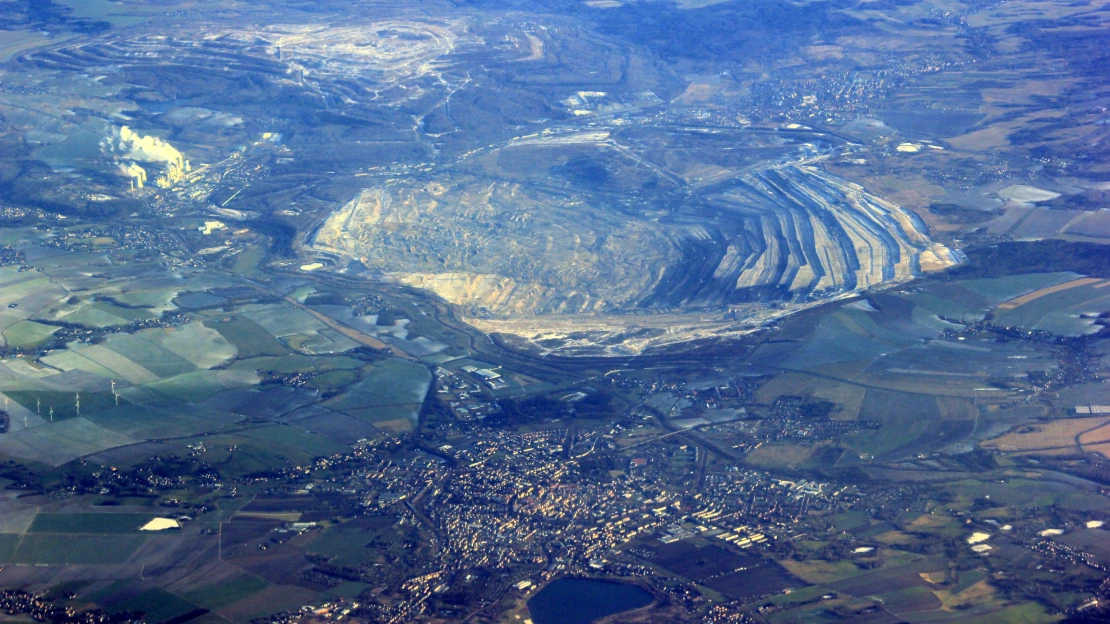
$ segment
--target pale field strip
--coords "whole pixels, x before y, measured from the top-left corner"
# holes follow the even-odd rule
[[[1018,297],[1005,302],[999,305],[996,309],[1003,310],[1013,309],[1040,298],[1048,295],[1078,287],[1092,285],[1097,288],[1105,287],[1110,281],[1103,280],[1099,278],[1082,278],[1038,290]]]
[[[981,446],[1002,451],[1021,451],[1054,449],[1070,447],[1075,448],[1079,446],[1079,437],[1092,430],[1105,429],[1110,420],[1108,416],[1066,419],[1032,425],[1035,430],[1022,433],[1009,433],[995,439],[982,442]]]
[[[302,516],[302,512],[276,512],[254,511],[238,511],[233,514],[233,518],[238,519],[249,519],[272,520],[286,522],[297,522]]]
[[[531,33],[525,33],[524,35],[529,44],[529,56],[519,59],[513,62],[521,62],[539,60],[545,57],[545,46],[543,40]]]
[[[1079,435],[1078,439],[1079,443],[1085,447],[1091,445],[1105,444],[1110,443],[1110,423],[1107,424]]]
[[[51,368],[51,376],[59,371],[81,370],[107,379],[114,378],[122,378],[118,373],[91,359],[75,351],[60,351],[41,358],[42,364]]]
[[[90,345],[78,354],[109,370],[130,383],[140,385],[157,381],[162,378],[131,360],[101,345]]]
[[[1110,459],[1110,443],[1099,443],[1101,444],[1087,445],[1082,448],[1087,452],[1091,452],[1101,454],[1105,459]]]

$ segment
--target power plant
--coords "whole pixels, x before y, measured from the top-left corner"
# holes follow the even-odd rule
[[[142,189],[148,182],[149,177],[146,170],[134,161],[164,165],[164,170],[153,179],[154,185],[163,189],[168,189],[184,178],[184,174],[192,170],[189,164],[178,150],[161,138],[141,135],[127,126],[121,126],[115,136],[107,138],[102,146],[110,155],[121,156],[131,161],[120,165],[120,173],[130,179],[131,190]]]

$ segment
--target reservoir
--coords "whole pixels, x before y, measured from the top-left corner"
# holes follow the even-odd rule
[[[650,605],[653,599],[651,594],[637,586],[614,582],[589,579],[565,578],[554,581],[530,599],[527,604],[532,620],[537,624],[586,624],[613,614]]]

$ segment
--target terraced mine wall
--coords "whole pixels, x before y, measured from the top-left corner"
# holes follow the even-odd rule
[[[809,301],[843,294],[890,282],[905,281],[925,272],[957,264],[957,257],[945,247],[929,240],[924,225],[916,215],[873,195],[854,184],[809,167],[789,166],[762,170],[749,175],[708,200],[726,217],[679,242],[684,260],[669,267],[658,285],[640,303],[641,307],[668,307],[785,301]]]
[[[456,304],[493,315],[617,314],[650,309],[673,312],[750,303],[768,304],[817,302],[882,284],[906,281],[922,273],[958,263],[949,249],[931,241],[917,216],[846,181],[809,166],[785,165],[755,170],[688,204],[674,221],[612,219],[594,207],[517,186],[481,190],[465,182],[433,193],[401,186],[367,190],[336,212],[316,233],[311,243],[318,251],[348,255],[402,283],[427,289]]]

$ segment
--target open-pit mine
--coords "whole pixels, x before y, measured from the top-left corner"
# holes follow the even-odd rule
[[[706,101],[719,78],[688,84],[651,57],[568,21],[505,18],[491,21],[461,12],[450,17],[398,16],[347,20],[273,20],[263,24],[210,23],[168,31],[111,32],[33,51],[20,59],[25,68],[79,82],[91,97],[82,110],[105,110],[86,120],[57,114],[45,122],[60,136],[92,136],[100,147],[85,160],[103,169],[89,196],[152,202],[165,214],[190,214],[262,224],[289,265],[384,280],[426,291],[450,303],[467,323],[531,351],[566,354],[630,354],[692,340],[737,336],[787,314],[872,288],[899,284],[960,262],[960,254],[935,241],[917,213],[885,199],[826,167],[829,162],[857,161],[867,146],[851,135],[794,123],[753,123]],[[114,108],[90,95],[107,87],[131,102]],[[65,143],[39,151],[71,154]],[[62,168],[73,159],[54,157]]]
[[[1079,624],[1110,621],[1110,30],[1109,0],[0,0],[0,623],[106,624],[795,623]]]
[[[637,138],[586,132],[516,140],[463,161],[421,183],[392,181],[362,190],[327,219],[310,239],[321,263],[346,268],[356,259],[369,274],[426,290],[459,307],[465,320],[485,331],[516,336],[525,346],[542,352],[628,354],[689,340],[736,335],[793,311],[875,287],[906,282],[924,273],[956,265],[959,254],[930,239],[919,217],[815,166],[826,156],[802,139],[788,157],[725,170],[709,184],[694,184],[654,162]],[[521,160],[547,175],[513,171]],[[616,189],[643,199],[629,206]],[[771,137],[747,141],[754,152]]]

